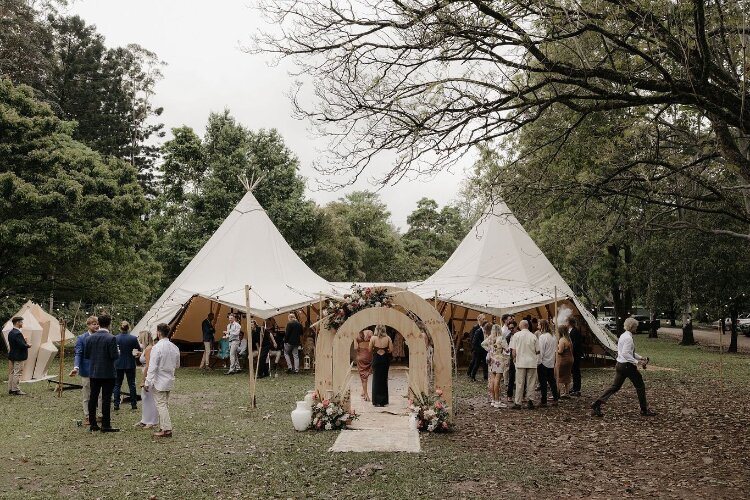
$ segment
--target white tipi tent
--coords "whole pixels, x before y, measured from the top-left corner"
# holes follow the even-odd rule
[[[433,297],[437,291],[439,302],[450,305],[447,320],[463,319],[453,326],[454,331],[470,329],[477,312],[484,312],[498,317],[506,313],[527,313],[544,318],[553,316],[556,289],[558,302],[567,305],[584,320],[589,330],[606,350],[616,350],[616,341],[611,334],[600,327],[594,318],[579,301],[568,285],[523,228],[504,202],[500,201],[481,217],[444,265],[429,278],[410,289],[425,298]],[[470,315],[466,312],[470,310],[475,312]]]
[[[220,226],[183,271],[174,281],[133,329],[134,333],[146,330],[153,332],[158,323],[174,323],[179,316],[181,324],[190,324],[190,331],[180,332],[179,339],[200,342],[200,324],[208,312],[222,310],[227,313],[231,309],[245,311],[245,285],[251,286],[250,315],[265,319],[315,303],[319,300],[318,293],[333,293],[334,287],[311,270],[290,247],[251,192],[248,191]],[[216,327],[217,332],[227,324],[223,312]]]

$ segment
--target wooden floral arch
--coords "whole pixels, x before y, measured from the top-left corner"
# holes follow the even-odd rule
[[[348,393],[350,387],[344,387],[350,371],[350,348],[359,332],[369,326],[381,324],[394,328],[403,335],[409,348],[409,388],[414,391],[428,393],[429,387],[427,357],[427,348],[422,332],[414,320],[403,311],[410,311],[420,319],[432,341],[433,347],[433,363],[434,387],[443,390],[443,399],[452,403],[452,354],[451,337],[444,319],[431,304],[412,292],[388,286],[387,291],[392,300],[394,307],[372,307],[361,310],[348,318],[338,330],[322,328],[317,338],[316,347],[315,388],[324,397],[330,390],[334,395],[340,392],[342,396]]]

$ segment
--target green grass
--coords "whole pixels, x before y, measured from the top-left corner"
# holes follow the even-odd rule
[[[81,417],[80,391],[67,391],[58,399],[45,383],[23,384],[28,397],[0,396],[0,431],[6,448],[0,463],[0,498],[47,498],[56,497],[101,498],[236,498],[258,497],[295,498],[337,495],[343,498],[391,497],[402,498],[450,496],[473,491],[479,496],[488,485],[511,485],[523,492],[527,488],[554,488],[560,480],[547,470],[546,464],[512,459],[497,445],[506,434],[483,433],[475,427],[464,425],[451,435],[422,436],[423,454],[346,453],[336,454],[326,452],[338,435],[334,432],[294,432],[289,415],[295,404],[313,384],[313,375],[286,376],[258,381],[258,410],[248,411],[247,375],[224,376],[219,370],[205,375],[192,367],[178,371],[178,381],[171,404],[174,439],[155,442],[148,432],[131,427],[141,416],[126,409],[114,414],[113,424],[123,430],[115,434],[91,434],[75,424]],[[674,369],[649,372],[660,385],[709,384],[718,380],[719,354],[692,347],[679,347],[671,340],[636,338],[638,351],[649,356],[655,366]],[[725,354],[722,359],[726,387],[746,387],[750,379],[750,357]],[[470,384],[460,376],[456,386],[460,419],[473,419],[471,407],[484,396],[483,384]],[[585,386],[605,385],[611,378],[610,370],[587,370],[584,374]],[[509,413],[496,414],[503,420]]]

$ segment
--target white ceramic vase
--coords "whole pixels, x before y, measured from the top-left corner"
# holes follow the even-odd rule
[[[310,424],[311,424],[312,410],[306,401],[297,401],[297,407],[291,413],[291,417],[294,428],[298,431],[304,431],[309,428]]]

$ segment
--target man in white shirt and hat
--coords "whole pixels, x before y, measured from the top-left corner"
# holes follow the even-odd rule
[[[529,410],[534,408],[533,397],[538,378],[537,371],[538,339],[533,333],[529,331],[529,324],[527,320],[522,320],[519,324],[520,331],[514,334],[511,339],[510,347],[512,350],[516,372],[515,381],[514,409],[520,409],[522,401],[526,399]]]
[[[168,404],[170,393],[174,386],[175,378],[175,371],[180,365],[180,353],[178,348],[169,340],[170,330],[167,324],[162,323],[157,326],[157,330],[160,340],[152,347],[147,376],[144,386],[144,391],[152,391],[159,416],[160,431],[153,434],[154,437],[172,437],[172,426],[168,408]]]

